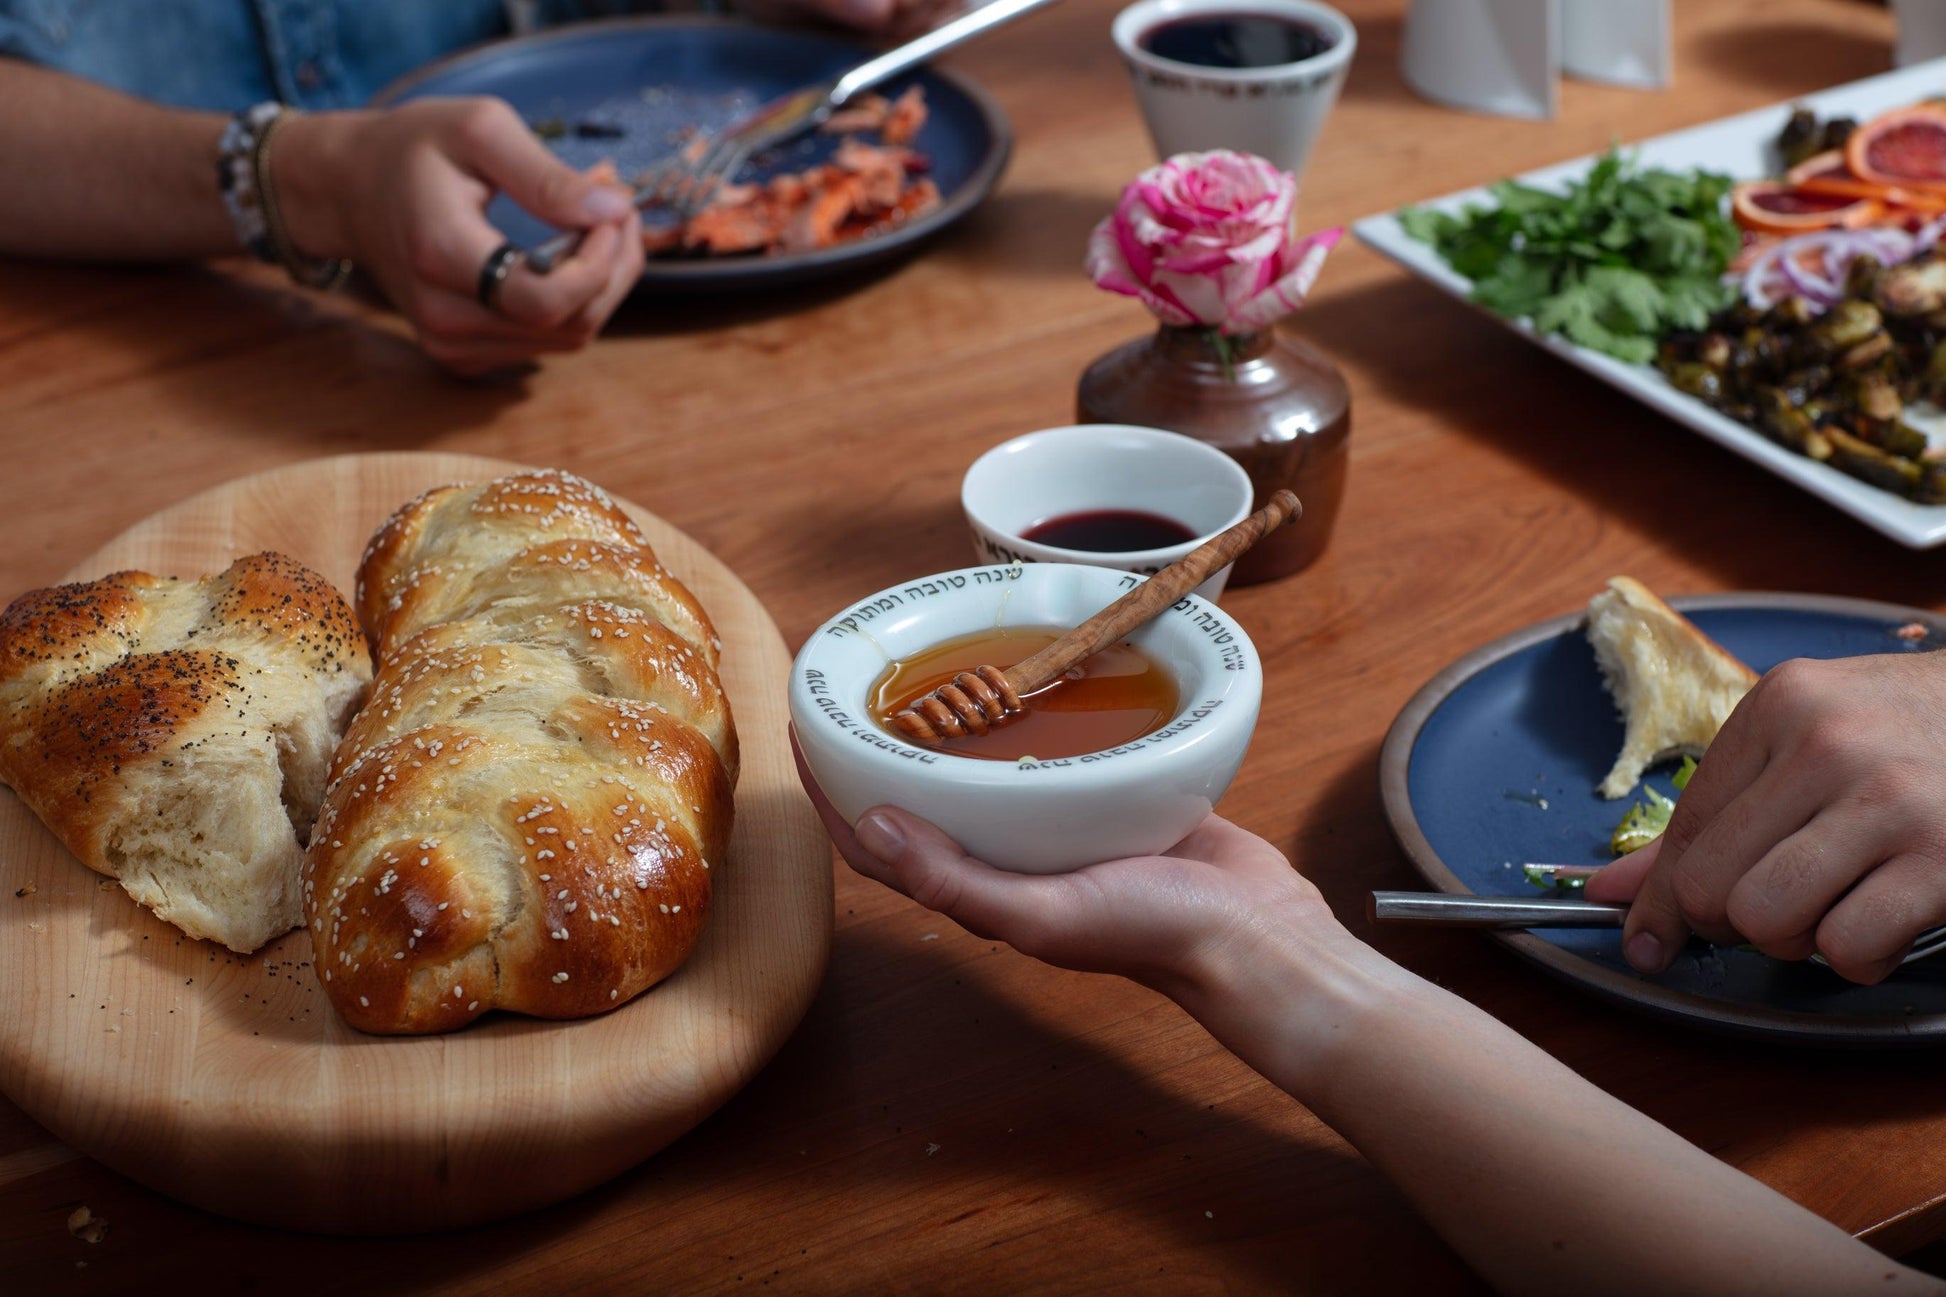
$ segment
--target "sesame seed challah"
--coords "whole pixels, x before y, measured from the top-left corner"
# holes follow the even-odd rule
[[[377,1034],[454,1030],[496,1007],[553,1019],[590,1015],[617,1006],[672,973],[698,943],[710,904],[712,868],[722,864],[730,835],[738,743],[716,668],[719,645],[701,605],[657,561],[634,522],[599,488],[563,472],[532,472],[474,486],[437,488],[402,507],[374,536],[360,568],[357,603],[380,662],[370,701],[347,731],[306,863],[305,898],[318,972],[335,1007],[350,1025]]]

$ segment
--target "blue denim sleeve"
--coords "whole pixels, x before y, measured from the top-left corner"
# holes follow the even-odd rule
[[[54,40],[47,31],[43,12],[48,6],[38,0],[0,0],[0,55],[37,63],[49,63],[49,46]]]
[[[85,0],[0,0],[0,53],[115,87],[146,99],[173,106],[232,111],[272,96],[251,0],[144,0],[140,3],[101,4]]]
[[[508,0],[0,0],[0,56],[12,56],[88,79],[169,106],[232,112],[271,98],[313,109],[356,107],[396,77],[444,54],[507,33]],[[653,10],[648,0],[521,0],[541,24]]]

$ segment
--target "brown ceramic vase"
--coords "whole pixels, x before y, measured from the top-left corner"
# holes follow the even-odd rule
[[[1317,348],[1269,329],[1229,338],[1227,357],[1211,330],[1162,325],[1154,336],[1135,340],[1100,357],[1083,373],[1077,393],[1078,421],[1143,425],[1181,433],[1221,449],[1240,463],[1254,483],[1254,508],[1261,508],[1278,488],[1290,488],[1302,501],[1302,519],[1258,544],[1236,563],[1230,584],[1243,585],[1289,576],[1312,563],[1325,548],[1341,503],[1346,476],[1350,407],[1348,386],[1335,366]]]

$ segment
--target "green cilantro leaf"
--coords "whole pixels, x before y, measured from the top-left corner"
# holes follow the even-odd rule
[[[1619,150],[1611,149],[1560,193],[1510,180],[1489,186],[1492,203],[1455,213],[1408,207],[1398,217],[1407,235],[1432,246],[1460,275],[1474,282],[1473,300],[1504,317],[1530,319],[1534,328],[1636,364],[1652,360],[1658,339],[1671,328],[1699,328],[1733,296],[1721,276],[1741,245],[1741,234],[1725,212],[1730,178],[1706,171],[1643,170]]]

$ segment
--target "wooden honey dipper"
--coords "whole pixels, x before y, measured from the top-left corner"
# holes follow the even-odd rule
[[[893,714],[889,720],[905,735],[920,742],[983,734],[1027,710],[1023,697],[1059,679],[1070,669],[1153,619],[1268,534],[1301,515],[1301,503],[1290,490],[1278,490],[1266,506],[1155,574],[1073,629],[1004,672],[988,664],[957,675],[952,681]]]

